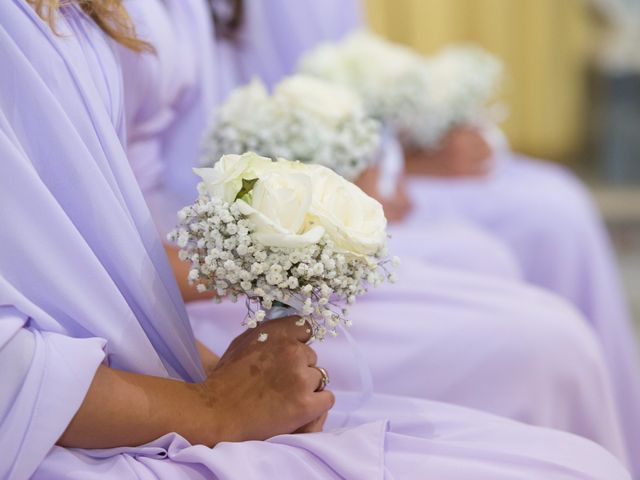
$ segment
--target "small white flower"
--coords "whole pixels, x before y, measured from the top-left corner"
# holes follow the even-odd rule
[[[259,334],[257,340],[259,342],[265,342],[268,338],[268,333],[262,332],[260,333]]]
[[[332,292],[330,287],[328,285],[324,284],[321,287],[320,292],[321,290],[321,295],[324,297],[328,297],[330,296]]]
[[[179,234],[177,238],[177,244],[180,248],[184,248],[187,246],[189,239],[189,233],[184,230],[182,230]]]
[[[197,269],[193,269],[189,271],[188,275],[188,279],[191,283],[199,278],[199,272]]]

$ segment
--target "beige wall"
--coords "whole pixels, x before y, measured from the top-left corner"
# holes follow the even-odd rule
[[[425,53],[433,52],[446,43],[461,41],[471,41],[479,43],[502,58],[506,64],[508,77],[503,96],[510,109],[509,117],[503,125],[514,147],[521,151],[540,156],[557,159],[569,158],[579,152],[582,144],[585,124],[586,67],[588,46],[592,33],[591,18],[585,0],[365,0],[369,22],[374,30],[393,40],[405,43]]]

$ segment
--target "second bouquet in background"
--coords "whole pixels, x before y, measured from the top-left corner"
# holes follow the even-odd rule
[[[398,260],[387,258],[386,245],[387,240],[386,221],[381,205],[354,185],[324,166],[306,164],[280,159],[276,161],[251,153],[240,155],[225,155],[211,168],[195,169],[202,179],[198,187],[199,196],[195,203],[179,211],[180,226],[168,236],[180,247],[180,258],[191,263],[189,278],[201,291],[212,290],[219,296],[246,297],[247,308],[246,327],[254,328],[267,318],[275,307],[289,307],[311,325],[313,338],[321,341],[327,334],[336,336],[339,323],[349,325],[346,306],[352,303],[371,286],[376,286],[385,280],[393,281],[394,276],[389,267]]]
[[[211,167],[223,154],[240,154],[250,151],[273,158],[287,158],[327,166],[351,182],[375,161],[380,139],[380,124],[366,113],[359,97],[344,87],[304,75],[295,75],[286,78],[276,86],[272,95],[268,94],[264,85],[257,80],[235,90],[216,113],[209,130],[205,136],[202,163]]]

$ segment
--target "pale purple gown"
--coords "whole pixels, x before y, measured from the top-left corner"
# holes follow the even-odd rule
[[[366,296],[352,310],[354,343],[342,337],[317,346],[323,364],[331,371],[334,387],[352,393],[339,398],[339,407],[363,400],[372,380],[374,392],[434,399],[472,407],[535,424],[566,430],[595,440],[623,459],[625,454],[608,377],[599,346],[579,315],[567,303],[538,290],[490,275],[425,265],[424,258],[405,256],[405,264],[400,270],[400,283]],[[199,0],[155,2],[127,1],[140,33],[156,46],[157,55],[143,57],[121,48],[124,76],[130,160],[161,232],[170,225],[177,209],[170,206],[179,189],[173,187],[172,169],[179,161],[168,162],[166,144],[187,171],[198,159],[193,151],[209,119],[201,107],[209,101],[213,85],[204,45],[211,42],[210,32],[195,18],[208,19]],[[198,337],[217,352],[222,352],[233,337],[242,332],[243,304],[203,302],[190,303],[187,310]],[[434,256],[452,246],[453,233],[465,234],[464,226],[441,227],[431,235],[423,233],[419,243]],[[475,250],[477,257],[487,261],[492,251]],[[484,238],[462,236],[467,250],[475,247],[469,240]],[[182,107],[185,97],[196,109]]]
[[[587,318],[602,345],[606,361],[613,380],[616,402],[624,423],[624,432],[636,474],[640,478],[640,362],[637,343],[612,249],[600,216],[584,186],[564,168],[542,161],[523,157],[506,149],[495,151],[495,170],[486,178],[466,180],[449,180],[422,178],[411,179],[409,187],[416,207],[407,224],[409,231],[437,223],[463,220],[483,229],[509,247],[525,280],[561,295],[573,303]],[[236,82],[245,82],[253,76],[262,77],[270,86],[293,71],[302,53],[322,41],[336,40],[363,23],[358,0],[322,2],[322,7],[310,0],[274,0],[270,2],[247,0],[245,4],[245,32],[240,43],[227,43],[219,48],[219,59],[235,68],[234,74],[225,73],[219,89],[218,97],[223,99]],[[403,247],[416,248],[410,241],[403,243]],[[471,249],[467,258],[475,258],[475,251]]]
[[[527,281],[558,293],[578,307],[589,322],[600,341],[613,382],[618,407],[624,426],[624,433],[635,475],[640,477],[640,364],[637,342],[627,302],[623,292],[612,247],[601,218],[587,189],[565,168],[546,162],[525,157],[507,149],[494,152],[495,169],[484,179],[450,180],[417,177],[410,180],[409,191],[417,206],[407,224],[418,226],[432,222],[452,221],[462,218],[486,229],[504,241],[515,255]]]
[[[76,6],[65,6],[55,35],[24,0],[7,0],[0,3],[0,51],[5,68],[0,69],[0,222],[0,361],[2,380],[0,387],[0,478],[19,479],[90,479],[333,478],[368,479],[376,478],[491,479],[629,479],[628,474],[609,453],[587,440],[567,434],[528,426],[474,411],[436,403],[390,397],[373,397],[368,405],[348,418],[332,417],[331,422],[349,425],[326,433],[277,436],[265,442],[222,443],[214,448],[191,444],[171,433],[145,446],[95,450],[69,449],[54,445],[77,410],[101,361],[119,369],[189,381],[202,380],[203,373],[185,310],[148,210],[125,155],[121,75],[111,43]]]

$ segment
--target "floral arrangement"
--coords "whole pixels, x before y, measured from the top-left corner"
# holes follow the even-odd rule
[[[335,43],[324,43],[306,54],[301,60],[298,69],[301,73],[309,74],[346,87],[357,93],[362,97],[369,114],[400,131],[410,131],[419,127],[426,108],[423,101],[429,80],[429,73],[425,59],[408,48],[392,43],[366,31],[358,31]]]
[[[180,258],[191,263],[189,279],[201,291],[215,291],[218,296],[245,297],[248,311],[244,324],[254,329],[278,307],[290,307],[312,326],[313,338],[321,340],[327,335],[336,335],[336,327],[341,323],[348,325],[346,304],[351,304],[370,287],[395,278],[389,267],[398,261],[386,258],[386,222],[381,205],[358,188],[328,168],[280,159],[276,161],[249,152],[242,155],[225,155],[211,168],[195,169],[202,180],[198,187],[199,195],[195,203],[182,209],[178,216],[180,224],[168,237],[180,247]]]
[[[312,163],[326,166],[349,180],[353,180],[373,162],[378,148],[380,124],[366,114],[361,101],[355,94],[340,86],[304,75],[295,75],[285,79],[275,87],[273,95],[269,96],[263,84],[257,80],[235,90],[216,113],[209,130],[205,136],[203,163],[210,166],[224,154],[238,154],[251,151],[274,158],[291,158],[307,163]]]
[[[495,57],[480,48],[471,46],[451,46],[430,58],[421,56],[402,46],[394,44],[367,32],[359,31],[338,42],[323,44],[305,55],[300,62],[299,71],[348,87],[362,96],[368,112],[397,131],[405,143],[422,148],[434,148],[449,130],[456,125],[475,120],[482,112],[487,103],[496,92],[502,73],[502,65]]]
[[[503,63],[493,55],[481,48],[473,45],[455,45],[444,48],[436,55],[428,59],[430,75],[429,87],[426,89],[428,109],[424,114],[439,118],[440,128],[434,128],[420,136],[409,139],[415,144],[428,147],[438,143],[448,130],[458,125],[474,123],[487,114],[487,107],[496,95],[503,76]]]

